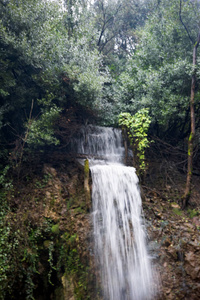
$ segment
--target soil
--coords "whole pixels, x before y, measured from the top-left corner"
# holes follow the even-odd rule
[[[151,161],[149,171],[146,178],[145,183],[142,187],[143,191],[143,206],[146,222],[148,234],[148,246],[157,270],[157,275],[159,279],[159,291],[158,299],[185,299],[195,300],[200,299],[200,212],[199,208],[200,190],[200,176],[193,176],[192,191],[188,207],[184,210],[181,209],[182,203],[181,198],[184,192],[186,178],[186,174],[178,168],[177,161],[169,159],[165,161],[156,159],[156,161]]]

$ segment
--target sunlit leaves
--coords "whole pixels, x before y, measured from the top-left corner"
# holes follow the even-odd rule
[[[140,168],[140,172],[142,173],[144,172],[146,167],[145,160],[145,151],[149,146],[148,133],[149,127],[151,123],[151,119],[149,115],[149,110],[144,108],[140,110],[133,116],[129,113],[121,113],[119,116],[119,125],[123,128],[121,129],[125,130],[128,136],[130,142],[133,146],[133,150],[136,157],[135,156],[136,163],[136,165],[138,160],[138,167]]]

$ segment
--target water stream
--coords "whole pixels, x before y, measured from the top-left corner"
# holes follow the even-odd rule
[[[92,177],[92,192],[93,218],[95,249],[96,259],[101,271],[101,278],[103,290],[103,297],[107,300],[146,300],[153,299],[154,295],[153,282],[153,271],[150,258],[147,252],[145,230],[141,215],[142,211],[142,204],[138,184],[138,180],[134,168],[125,166],[122,164],[124,152],[122,141],[121,132],[116,129],[90,126],[82,130],[81,136],[85,138],[77,139],[79,152],[90,156],[103,156],[105,160],[90,160],[90,166]]]

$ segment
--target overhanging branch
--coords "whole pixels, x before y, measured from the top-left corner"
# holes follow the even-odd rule
[[[192,38],[190,34],[188,29],[184,23],[182,19],[181,13],[182,9],[182,0],[180,0],[180,5],[179,14],[180,20],[186,31],[190,40],[194,45],[195,43],[195,42]]]

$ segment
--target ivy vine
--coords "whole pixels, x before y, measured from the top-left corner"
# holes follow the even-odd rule
[[[149,146],[150,142],[148,139],[148,133],[149,127],[151,123],[151,119],[149,115],[149,110],[146,108],[144,108],[140,110],[133,116],[129,113],[121,113],[119,116],[119,124],[122,129],[122,130],[126,132],[130,143],[133,147],[134,161],[136,169],[137,168],[139,168],[139,174],[142,175],[145,173],[147,165],[145,159],[145,151]]]

